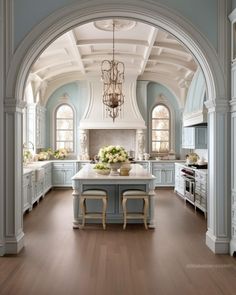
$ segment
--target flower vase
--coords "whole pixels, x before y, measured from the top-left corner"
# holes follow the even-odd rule
[[[120,174],[118,170],[121,166],[123,164],[119,162],[116,163],[110,163],[109,165],[111,169],[110,174],[112,176],[119,176]]]

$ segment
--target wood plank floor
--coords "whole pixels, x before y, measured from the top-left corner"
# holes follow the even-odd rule
[[[206,222],[200,211],[195,214],[191,205],[185,206],[183,201],[170,190],[163,189],[157,191],[156,207],[157,225],[155,230],[144,230],[143,225],[127,225],[127,230],[123,231],[121,225],[108,225],[107,230],[103,231],[101,226],[90,226],[85,230],[72,230],[72,198],[70,190],[55,190],[51,192],[35,207],[31,213],[25,215],[24,221],[25,239],[25,248],[19,255],[0,258],[0,295],[46,294],[97,295],[143,295],[202,294],[213,295],[224,294],[231,295],[236,294],[236,259],[226,255],[214,255],[205,245]]]

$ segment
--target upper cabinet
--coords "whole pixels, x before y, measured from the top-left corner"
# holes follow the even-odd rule
[[[203,126],[198,126],[200,127],[183,127],[182,138],[182,148],[191,149],[207,149],[207,127]]]
[[[194,76],[188,91],[186,102],[183,115],[183,126],[191,126],[200,124],[208,122],[207,121],[207,111],[204,105],[204,102],[206,94],[206,85],[204,76],[200,68],[199,67]]]

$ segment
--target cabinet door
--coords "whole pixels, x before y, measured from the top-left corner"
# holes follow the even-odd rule
[[[183,127],[182,132],[182,148],[193,149],[195,148],[195,132],[194,127]]]
[[[165,172],[164,184],[166,185],[170,185],[170,186],[174,185],[174,169],[172,168],[167,168],[163,171]]]
[[[73,177],[75,173],[74,174],[74,169],[72,168],[65,168],[64,173],[64,185],[71,185],[72,187],[72,182],[71,178]]]
[[[207,149],[207,128],[205,127],[197,127],[195,130],[195,139],[196,145],[195,143],[195,148],[200,149]]]
[[[53,172],[53,185],[63,185],[64,181],[64,168],[63,170],[59,169],[55,169],[54,167]]]
[[[24,175],[23,178],[23,212],[25,212],[30,206],[30,199],[31,195],[30,186],[30,175]]]
[[[163,178],[162,168],[157,168],[159,167],[155,168],[154,168],[152,173],[154,173],[152,174],[156,177],[155,182],[155,186],[158,186],[162,184]]]

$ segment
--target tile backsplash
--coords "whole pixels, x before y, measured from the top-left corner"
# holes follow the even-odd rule
[[[136,135],[136,130],[132,129],[90,129],[89,132],[89,151],[90,157],[92,157],[97,154],[100,148],[107,145],[118,145],[122,146],[128,151],[132,150],[135,151]]]

